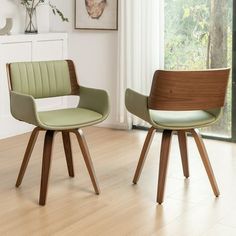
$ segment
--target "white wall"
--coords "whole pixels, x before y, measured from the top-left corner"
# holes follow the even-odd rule
[[[20,0],[0,0],[1,1],[0,12],[0,27],[3,27],[5,24],[5,19],[8,18],[13,18],[13,26],[12,33],[16,33],[23,32],[24,28],[24,23],[25,15],[24,8],[19,4],[20,2]]]
[[[111,106],[111,112],[109,118],[104,123],[104,125],[116,127],[116,101],[117,69],[117,31],[74,30],[74,11],[75,13],[74,4],[75,0],[51,0],[52,3],[56,5],[69,19],[69,23],[62,22],[58,16],[51,14],[50,21],[50,27],[51,31],[65,31],[69,33],[68,38],[69,42],[68,53],[69,57],[76,63],[77,72],[80,84],[86,86],[105,89],[107,90],[110,96]],[[6,17],[13,17],[13,28],[12,33],[24,33],[24,26],[25,12],[23,7],[19,4],[20,0],[1,0],[0,15],[0,27],[4,25]]]
[[[60,18],[51,14],[51,31],[67,31],[69,34],[69,51],[68,53],[70,58],[73,59],[76,64],[79,81],[81,85],[99,88],[107,90],[110,96],[111,106],[111,112],[109,118],[104,123],[104,125],[115,127],[116,125],[116,103],[117,95],[116,97],[117,74],[117,31],[78,30],[74,30],[74,0],[54,0],[53,3],[55,3],[59,9],[63,11],[64,15],[69,18],[69,23],[63,23]]]

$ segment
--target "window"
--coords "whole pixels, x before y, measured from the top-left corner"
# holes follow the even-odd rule
[[[232,16],[233,0],[165,0],[165,69],[170,69],[189,70],[213,68],[232,67]],[[227,138],[231,138],[232,122],[231,116],[232,112],[232,107],[231,103],[232,99],[232,80],[230,80],[225,106],[222,117],[216,124],[206,129],[202,129],[202,133],[212,136]]]

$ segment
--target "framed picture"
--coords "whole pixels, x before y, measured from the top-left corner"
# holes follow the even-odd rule
[[[107,30],[117,30],[118,28],[118,0],[75,0],[75,29],[86,29]]]

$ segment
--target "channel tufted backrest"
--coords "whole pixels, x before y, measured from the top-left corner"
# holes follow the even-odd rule
[[[11,63],[7,66],[9,74],[11,90],[17,92],[25,94],[31,95],[35,98],[42,98],[60,96],[75,94],[79,95],[78,94],[79,86],[76,78],[74,66],[73,62],[69,60],[60,60],[56,61],[49,61],[27,62],[21,62]]]

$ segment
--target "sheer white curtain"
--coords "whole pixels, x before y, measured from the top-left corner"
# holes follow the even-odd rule
[[[125,108],[124,101],[125,89],[128,87],[144,94],[148,94],[150,89],[153,74],[156,69],[163,68],[164,54],[164,16],[163,18],[164,13],[163,0],[119,0],[120,5],[119,44],[119,54],[118,85],[117,87],[118,91],[118,104],[117,119],[121,126],[129,128],[133,125],[143,125],[142,120],[129,116]]]

